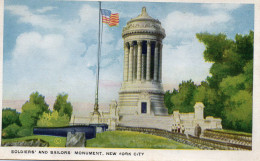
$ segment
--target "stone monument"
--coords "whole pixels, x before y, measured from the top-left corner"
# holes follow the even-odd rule
[[[155,116],[162,115],[168,115],[168,111],[165,107],[164,102],[164,93],[161,82],[162,82],[162,41],[166,35],[164,30],[161,25],[160,21],[149,16],[144,6],[140,15],[135,18],[131,19],[123,29],[122,36],[124,40],[124,59],[123,82],[120,89],[119,94],[119,102],[118,106],[119,110],[119,115],[151,115]]]

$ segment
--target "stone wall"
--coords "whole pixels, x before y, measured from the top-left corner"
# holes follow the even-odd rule
[[[179,113],[179,111],[174,111],[173,114],[173,120],[172,129],[184,128],[185,129],[185,133],[193,135],[194,134],[194,130],[196,125],[199,124],[203,132],[206,129],[222,129],[221,121],[223,121],[219,118],[215,118],[211,116],[206,117],[206,119],[204,119],[204,107],[203,103],[199,102],[197,102],[194,106],[194,113]]]

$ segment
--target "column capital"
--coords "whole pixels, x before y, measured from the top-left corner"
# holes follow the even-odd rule
[[[125,42],[124,45],[125,49],[126,47],[127,49],[129,42]]]
[[[133,47],[134,45],[134,41],[130,41],[132,42],[129,42],[130,47]]]
[[[142,46],[142,41],[140,40],[137,41],[138,47],[139,45]]]
[[[161,41],[160,43],[161,49],[163,47],[163,43]]]
[[[160,42],[156,41],[155,41],[155,47],[157,47],[158,49]]]

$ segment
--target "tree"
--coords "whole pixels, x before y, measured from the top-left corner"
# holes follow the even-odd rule
[[[168,114],[172,114],[175,106],[171,100],[171,98],[173,95],[178,93],[178,92],[175,88],[172,93],[170,91],[166,91],[165,95],[164,96],[164,102],[166,106],[168,109]]]
[[[65,114],[61,116],[59,114],[57,111],[53,111],[52,113],[46,113],[44,112],[42,116],[40,118],[37,123],[37,126],[42,127],[60,127],[69,125],[70,119],[67,114]]]
[[[195,100],[202,100],[206,107],[205,112],[211,114],[216,113],[216,116],[221,116],[223,125],[224,128],[228,128],[236,130],[240,130],[250,132],[252,129],[252,101],[253,79],[253,60],[254,32],[250,31],[247,35],[236,34],[235,40],[228,39],[224,34],[216,34],[201,33],[196,35],[200,42],[205,44],[206,48],[203,54],[205,61],[214,63],[210,69],[211,76],[207,78],[208,87],[199,87],[194,97]],[[210,99],[209,96],[214,96],[214,99]]]
[[[229,100],[225,102],[225,107],[223,112],[223,116],[224,114],[226,120],[225,120],[228,126],[226,126],[235,130],[250,132],[252,132],[252,95],[248,92],[244,90],[239,90],[239,92],[232,96],[231,96]]]
[[[220,117],[221,115],[221,110],[218,109],[221,109],[216,107],[221,106],[220,104],[219,106],[220,101],[220,97],[215,89],[210,88],[208,83],[206,82],[201,82],[201,86],[200,84],[194,93],[193,102],[194,105],[197,102],[203,102],[206,108],[204,110],[204,114],[205,116],[209,116]]]
[[[207,78],[207,82],[208,81],[211,88],[218,89],[221,81],[228,76],[235,76],[239,74],[243,71],[244,66],[253,58],[253,50],[254,34],[251,30],[248,35],[244,35],[236,34],[235,40],[227,39],[226,35],[222,34],[218,34],[200,33],[196,35],[199,41],[205,44],[206,48],[204,52],[204,58],[206,62],[212,62],[213,64],[211,68],[210,67],[210,72],[212,76]]]
[[[206,33],[199,33],[195,35],[197,37],[199,41],[204,43],[206,47],[205,51],[203,52],[205,61],[207,62],[211,62],[222,63],[224,58],[224,52],[229,49],[230,49],[232,42],[232,40],[227,39],[227,36],[223,34],[218,34],[218,35]]]
[[[14,123],[18,124],[16,125],[21,125],[20,120],[19,122],[19,117],[20,113],[17,112],[16,109],[6,108],[2,110],[2,129],[4,129],[8,126]]]
[[[42,112],[48,111],[48,109],[49,105],[45,102],[45,97],[41,95],[37,92],[34,92],[36,93],[32,93],[30,96],[30,98],[29,102],[33,103],[39,107]]]
[[[56,99],[55,103],[54,104],[54,110],[58,111],[60,116],[62,116],[66,114],[70,119],[72,114],[73,108],[70,102],[67,101],[68,97],[68,94],[59,94]]]
[[[19,117],[21,123],[23,128],[31,128],[37,124],[37,121],[39,118],[43,113],[44,112],[48,112],[48,106],[45,101],[44,99],[45,97],[41,95],[37,92],[30,94],[30,98],[22,107],[22,112]]]
[[[167,94],[167,98],[165,98],[166,104],[167,102],[168,113],[172,113],[174,110],[178,110],[181,112],[190,112],[194,111],[193,106],[194,106],[194,102],[192,102],[194,93],[197,87],[192,80],[188,80],[190,81],[181,81],[183,82],[179,84],[179,90],[174,89],[172,93],[171,94],[169,93]]]
[[[237,130],[241,130],[249,132],[252,130],[252,92],[253,78],[252,61],[249,61],[244,68],[244,72],[238,75],[233,77],[229,76],[223,80],[220,84],[220,90],[227,98],[225,102],[224,103],[225,107],[223,111],[223,114],[226,120],[227,126]]]

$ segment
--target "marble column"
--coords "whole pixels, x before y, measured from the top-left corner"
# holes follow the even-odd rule
[[[145,79],[145,57],[146,59],[145,54],[141,54],[142,63],[140,64],[142,64],[141,69],[142,74],[141,75],[142,79],[141,77],[142,81]]]
[[[133,42],[130,42],[130,46],[129,59],[129,68],[128,77],[128,81],[132,81],[133,79]]]
[[[153,77],[154,75],[153,79],[154,81],[158,81],[158,42],[156,42],[155,47],[154,63],[154,72],[153,70],[154,74]]]
[[[164,44],[160,43],[160,47],[159,58],[159,82],[162,82],[162,49],[163,45]]]
[[[138,48],[137,59],[137,80],[140,81],[141,79],[142,63],[141,65],[142,59],[141,61],[142,57],[141,59],[142,53],[142,41],[137,41]]]
[[[136,78],[136,69],[137,67],[136,66],[136,61],[137,53],[136,49],[137,51],[137,47],[135,44],[133,47],[133,80],[137,79]]]
[[[146,69],[146,80],[150,81],[148,80],[150,80],[150,76],[151,64],[151,41],[147,41],[147,54]]]
[[[128,43],[124,43],[124,71],[123,76],[124,74],[123,78],[124,76],[124,81],[128,81],[128,70],[129,58],[129,54]]]

